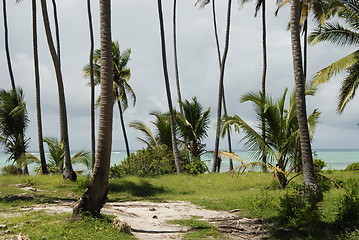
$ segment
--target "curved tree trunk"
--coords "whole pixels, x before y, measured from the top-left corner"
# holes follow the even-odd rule
[[[226,37],[225,42],[225,46],[221,63],[220,67],[221,69],[220,73],[219,88],[218,95],[219,93],[218,99],[217,114],[217,118],[216,137],[215,142],[214,159],[212,167],[212,172],[220,171],[219,170],[218,151],[219,151],[220,129],[220,124],[222,111],[222,107],[224,87],[224,79],[225,65],[228,53],[229,45],[230,24],[231,16],[231,10],[232,0],[228,0],[227,18]]]
[[[177,0],[174,0],[173,11],[173,36],[174,54],[175,71],[176,81],[177,92],[179,107],[181,114],[183,114],[183,108],[181,104],[180,103],[182,102],[180,85],[179,70],[178,64],[177,45],[177,38],[176,33],[177,35],[176,24],[176,16]]]
[[[33,47],[34,61],[35,79],[36,101],[37,122],[38,130],[38,142],[41,165],[42,174],[47,174],[49,173],[46,162],[43,143],[42,118],[41,109],[41,103],[40,82],[39,65],[38,54],[37,31],[37,11],[36,0],[32,0],[32,12],[33,34]]]
[[[60,133],[60,137],[64,143],[65,157],[64,178],[72,181],[76,181],[77,177],[72,167],[70,152],[68,131],[67,114],[65,96],[62,74],[59,61],[54,45],[51,33],[48,16],[46,0],[41,0],[42,11],[43,21],[45,29],[47,41],[56,73],[59,97]]]
[[[304,33],[304,37],[303,44],[304,46],[303,53],[304,57],[303,55],[304,66],[303,64],[304,70],[304,78],[306,81],[307,75],[307,71],[308,55],[308,24],[308,20],[305,20],[303,28]]]
[[[93,64],[94,44],[94,36],[92,19],[91,6],[91,1],[87,0],[88,19],[89,21],[90,42],[90,54],[89,58],[90,70],[90,74],[91,94],[91,146],[92,168],[93,168],[95,161],[96,148],[95,146],[96,142],[95,138],[95,88],[94,79]]]
[[[11,83],[12,90],[16,91],[16,87],[13,73],[12,68],[11,60],[10,55],[9,45],[8,34],[7,16],[6,5],[6,0],[3,0],[3,18],[5,41],[5,49],[7,61],[8,69],[9,74]]]
[[[304,185],[310,189],[315,192],[319,191],[317,184],[313,165],[312,152],[310,140],[307,119],[306,107],[305,90],[305,80],[303,72],[302,57],[300,39],[300,26],[299,22],[300,18],[300,0],[293,0],[291,8],[291,20],[290,25],[292,46],[292,50],[294,70],[295,85],[296,91],[297,112],[298,124],[299,126],[300,142],[302,157],[303,172],[304,180]]]
[[[174,157],[174,160],[177,173],[180,174],[182,169],[181,170],[181,165],[178,151],[176,135],[175,130],[175,124],[173,107],[172,103],[170,86],[169,81],[167,65],[166,49],[165,42],[164,26],[162,8],[162,2],[163,1],[159,0],[157,1],[158,5],[158,13],[160,25],[160,36],[161,40],[162,56],[163,67],[164,77],[166,89],[167,98],[169,109],[170,114],[171,130],[172,145]]]
[[[85,192],[82,196],[79,203],[73,210],[73,216],[76,218],[80,218],[83,213],[88,212],[95,216],[100,215],[100,211],[107,199],[109,174],[111,153],[112,141],[113,108],[114,103],[113,98],[112,52],[111,27],[111,1],[105,0],[100,0],[100,11],[101,45],[101,62],[102,62],[100,70],[101,78],[101,92],[100,113],[97,151],[96,160],[93,170],[93,175],[90,184]]]
[[[116,87],[115,93],[117,101],[117,103],[119,111],[121,126],[125,143],[126,151],[128,158],[130,155],[130,150],[127,135],[124,120],[123,116],[123,112],[120,100],[118,100],[119,98],[119,93],[117,88]]]
[[[52,0],[53,9],[54,19],[55,31],[57,50],[56,50],[58,57],[59,61],[59,65],[61,69],[61,56],[60,41],[60,37],[59,26],[58,19],[57,8],[56,1],[54,0]]]
[[[266,86],[267,66],[267,52],[266,31],[266,7],[265,0],[261,1],[262,13],[262,36],[263,56],[263,60],[262,81],[262,86],[263,102],[264,104],[266,93]],[[265,143],[266,141],[266,136],[265,125],[264,112],[262,115],[262,127],[261,125],[262,131],[262,137]],[[262,162],[266,164],[267,162],[267,154],[265,150],[263,148],[262,158]],[[268,166],[264,165],[262,167],[262,171],[265,172],[267,171],[267,167]]]

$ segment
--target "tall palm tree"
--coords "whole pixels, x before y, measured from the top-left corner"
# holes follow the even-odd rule
[[[93,176],[87,189],[81,198],[79,203],[73,210],[73,217],[80,218],[83,213],[88,212],[95,216],[100,215],[100,211],[106,201],[108,190],[108,184],[110,164],[112,141],[113,107],[113,95],[112,52],[111,25],[111,1],[104,0],[100,0],[100,8],[101,56],[101,92],[100,113],[97,151],[95,164],[93,170]]]
[[[229,45],[230,22],[231,18],[231,12],[232,0],[228,0],[227,17],[226,35],[225,42],[224,50],[220,66],[220,75],[218,96],[217,111],[217,120],[216,133],[215,146],[214,155],[214,159],[212,167],[212,172],[216,172],[219,171],[220,165],[219,167],[218,154],[219,149],[220,131],[220,123],[222,111],[223,96],[224,90],[224,78],[225,66],[228,53]]]
[[[179,103],[182,101],[181,94],[180,84],[179,71],[178,62],[177,43],[177,30],[176,26],[177,4],[177,0],[174,0],[173,7],[173,38],[174,56],[175,72],[176,80],[176,84],[178,101]],[[179,105],[180,112],[183,113],[183,110],[180,104]]]
[[[291,8],[291,16],[290,27],[291,35],[292,49],[294,72],[296,95],[297,111],[297,116],[299,129],[301,152],[304,181],[305,186],[315,192],[319,191],[314,170],[312,152],[310,139],[307,118],[306,106],[305,87],[305,79],[303,71],[302,58],[301,46],[300,41],[300,0],[293,0]]]
[[[54,19],[55,30],[56,46],[56,51],[58,56],[60,68],[61,68],[61,53],[60,40],[60,36],[59,25],[58,18],[57,7],[56,0],[52,0],[53,11]]]
[[[164,78],[166,89],[167,98],[170,115],[172,139],[172,145],[175,164],[177,173],[180,174],[181,172],[181,163],[179,158],[179,154],[177,146],[176,132],[175,119],[172,101],[169,80],[167,65],[166,49],[165,40],[164,25],[162,7],[162,0],[157,0],[158,6],[158,12],[160,27],[161,48],[162,52],[162,60],[163,66]]]
[[[95,156],[96,152],[95,141],[96,141],[95,136],[95,91],[94,76],[93,65],[94,45],[94,35],[92,19],[91,5],[91,1],[87,0],[88,21],[89,21],[90,42],[89,66],[90,68],[90,77],[91,95],[90,99],[91,99],[91,147],[91,158],[92,166],[94,165],[95,161]]]
[[[9,159],[13,160],[17,165],[20,173],[29,174],[26,166],[22,170],[21,165],[20,158],[26,151],[29,139],[26,138],[25,134],[29,121],[25,103],[22,89],[18,88],[15,90],[8,90],[10,91],[2,90],[0,92],[0,144],[4,145],[4,148],[7,153],[11,153]]]
[[[358,26],[359,18],[359,2],[354,0],[334,0],[331,7],[334,15],[340,18],[335,20],[317,28],[310,34],[309,39],[310,44],[314,44],[327,41],[342,46],[353,46],[358,48],[359,44],[359,30]],[[343,80],[339,95],[339,102],[337,108],[338,113],[342,113],[350,100],[355,96],[356,90],[359,84],[359,50],[355,50],[355,51],[328,66],[316,73],[313,79],[313,84],[316,86],[330,80],[336,74],[343,71],[347,72],[346,76]]]
[[[8,32],[7,15],[6,0],[3,0],[3,20],[5,36],[5,49],[7,61],[8,68],[11,84],[12,90],[16,91],[15,81],[12,68],[10,53],[9,46]]]
[[[60,129],[61,141],[63,141],[65,149],[65,161],[64,174],[64,178],[72,181],[76,181],[77,177],[75,172],[72,167],[70,152],[69,139],[67,117],[66,103],[65,96],[64,87],[62,75],[59,58],[56,52],[53,41],[50,27],[46,0],[41,0],[42,13],[45,30],[47,41],[56,73],[57,82],[59,98],[59,103]]]
[[[177,114],[176,118],[178,129],[179,135],[184,145],[186,150],[189,151],[194,158],[199,158],[204,152],[205,143],[203,145],[202,141],[207,135],[207,131],[209,127],[210,107],[204,112],[202,105],[198,102],[196,97],[194,97],[191,102],[187,100],[181,103],[183,110],[183,114]]]
[[[123,113],[128,107],[128,94],[132,98],[134,106],[136,102],[136,97],[134,92],[128,82],[129,82],[131,76],[131,72],[127,65],[130,59],[131,49],[126,49],[122,54],[120,51],[119,43],[116,41],[112,43],[113,67],[113,81],[114,95],[117,102],[118,107],[119,111],[122,130],[124,138],[127,156],[130,156],[130,150],[124,120]],[[101,55],[100,49],[97,49],[94,53],[93,61],[94,81],[95,86],[101,83],[100,75]],[[88,63],[84,68],[85,73],[85,77],[90,76],[91,74],[91,68]]]

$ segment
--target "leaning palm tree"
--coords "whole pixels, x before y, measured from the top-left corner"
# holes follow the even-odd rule
[[[176,85],[178,102],[180,103],[182,101],[180,83],[179,70],[178,61],[177,42],[177,23],[176,19],[177,13],[177,0],[174,0],[173,5],[173,38],[174,56],[175,71],[176,81]],[[183,113],[183,109],[182,109],[181,105],[179,106],[181,113]]]
[[[359,16],[359,2],[355,0],[334,0],[331,5],[331,10],[335,16],[340,18],[335,20],[317,28],[309,35],[309,43],[314,44],[327,41],[341,46],[353,46],[358,48],[359,44],[359,30],[358,26]],[[356,90],[359,85],[359,50],[355,50],[355,51],[328,66],[316,73],[312,80],[314,85],[316,86],[328,81],[337,74],[344,71],[347,72],[347,76],[343,80],[339,95],[339,102],[337,108],[338,113],[342,113],[350,100],[355,96]]]
[[[177,123],[179,136],[186,150],[191,153],[194,158],[199,158],[204,153],[205,149],[204,150],[205,144],[201,143],[206,136],[207,138],[207,131],[209,127],[210,107],[204,112],[202,105],[198,102],[196,97],[194,97],[191,102],[187,100],[180,103],[183,109],[183,114],[178,113],[176,116]]]
[[[9,160],[13,160],[15,164],[16,163],[20,173],[28,174],[27,165],[22,169],[22,165],[20,159],[21,155],[25,154],[28,143],[28,140],[25,135],[25,132],[28,126],[29,121],[25,103],[22,89],[18,88],[17,87],[16,91],[12,90],[7,91],[2,89],[0,92],[0,144],[4,146],[5,151],[10,154]]]
[[[315,192],[319,191],[314,170],[312,152],[309,131],[308,127],[306,107],[305,84],[305,79],[303,70],[302,57],[301,47],[300,40],[300,0],[293,0],[291,8],[291,19],[290,23],[291,39],[292,53],[293,57],[294,73],[295,84],[296,94],[297,111],[297,116],[299,131],[301,151],[302,163],[304,185],[309,189]]]
[[[158,12],[160,27],[160,36],[161,42],[162,58],[163,68],[164,78],[166,89],[167,100],[169,109],[171,125],[172,144],[175,166],[176,164],[176,170],[179,175],[181,172],[181,163],[179,158],[179,154],[177,146],[177,142],[175,129],[176,129],[175,121],[175,117],[173,107],[170,87],[169,80],[167,65],[166,47],[165,42],[165,37],[164,24],[163,17],[162,4],[162,0],[158,0],[157,2],[158,6]]]
[[[63,141],[65,149],[65,159],[64,178],[72,181],[76,181],[77,177],[75,172],[72,167],[70,152],[69,139],[68,128],[67,115],[65,95],[63,80],[59,57],[57,54],[52,37],[49,20],[47,9],[47,4],[46,0],[41,0],[41,4],[43,21],[45,29],[46,37],[48,45],[54,66],[55,69],[57,82],[59,99],[59,109],[60,125],[60,129],[61,141]]]
[[[136,102],[136,97],[134,92],[128,82],[129,82],[131,76],[131,72],[127,65],[130,59],[131,49],[126,49],[122,54],[120,51],[119,43],[116,41],[112,43],[113,67],[113,86],[115,99],[116,99],[119,111],[122,130],[124,138],[127,156],[130,156],[130,150],[123,115],[124,111],[128,108],[128,94],[132,98],[134,106]],[[93,60],[93,64],[94,84],[99,85],[101,80],[100,76],[101,54],[100,49],[96,49],[94,53]],[[91,68],[89,63],[84,68],[85,75],[83,76],[87,77],[91,75]]]
[[[79,203],[75,207],[73,210],[73,216],[76,218],[80,218],[85,212],[89,212],[92,216],[99,216],[101,210],[107,199],[110,164],[112,143],[113,107],[113,91],[112,56],[111,23],[111,1],[104,0],[100,0],[100,21],[101,43],[101,87],[100,116],[99,122],[98,145],[95,164],[93,170],[93,176],[87,189],[82,196]]]
[[[15,81],[14,78],[11,61],[9,46],[8,33],[7,15],[6,0],[3,0],[3,20],[5,36],[5,49],[7,61],[8,70],[10,78],[12,90],[16,91]]]

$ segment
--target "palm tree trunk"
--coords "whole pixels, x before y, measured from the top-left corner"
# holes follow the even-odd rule
[[[42,12],[43,19],[46,35],[47,41],[56,73],[59,97],[60,133],[60,137],[64,143],[65,157],[64,178],[72,181],[76,181],[77,177],[72,167],[70,152],[68,131],[67,114],[65,96],[64,88],[61,69],[58,56],[55,49],[51,33],[48,16],[46,0],[41,0]]]
[[[305,81],[303,71],[301,48],[300,39],[300,29],[299,25],[300,15],[300,0],[293,0],[291,10],[291,20],[290,25],[292,46],[292,50],[294,70],[295,85],[296,91],[297,112],[298,124],[299,126],[300,142],[302,157],[303,172],[304,180],[304,185],[313,191],[318,192],[318,188],[314,171],[311,145],[309,135],[308,125],[307,120],[306,105],[305,92]]]
[[[219,69],[221,69],[221,57],[219,40],[218,33],[216,17],[216,15],[215,0],[212,0],[212,11],[213,21],[214,31],[216,43],[217,55],[218,55]],[[227,131],[227,136],[229,152],[232,152],[231,135],[229,128]],[[223,87],[223,97],[222,102],[223,100],[223,106],[224,114],[227,115],[228,115],[226,102],[225,98],[225,94],[224,85]],[[231,159],[229,159],[229,169],[230,171],[233,170],[233,160]]]
[[[124,139],[125,143],[126,151],[128,158],[130,155],[130,150],[127,135],[124,120],[123,116],[123,112],[120,100],[119,99],[119,93],[117,87],[115,91],[117,102],[117,103],[119,111],[121,125]]]
[[[94,36],[92,19],[91,6],[91,1],[87,0],[88,19],[89,21],[90,41],[90,54],[89,58],[90,70],[90,74],[91,94],[91,150],[92,156],[91,154],[92,160],[92,168],[93,168],[95,161],[96,148],[95,146],[96,142],[95,137],[95,90],[94,77],[93,64],[94,44]]]
[[[55,31],[57,50],[56,50],[58,57],[59,61],[59,65],[61,69],[61,59],[60,38],[59,27],[58,18],[57,9],[57,5],[55,0],[52,0],[53,10],[54,17]]]
[[[93,170],[93,175],[90,184],[77,205],[73,210],[73,216],[76,218],[80,218],[83,213],[88,212],[95,216],[100,215],[100,211],[107,199],[109,174],[111,154],[112,142],[113,107],[114,102],[113,97],[112,51],[111,28],[111,1],[105,0],[100,0],[100,21],[101,43],[101,92],[100,113],[98,139],[98,145],[95,164]]]
[[[176,33],[177,35],[176,24],[176,16],[177,0],[174,0],[173,11],[173,36],[174,54],[175,72],[176,79],[176,83],[178,100],[179,105],[180,113],[183,114],[183,108],[181,104],[180,103],[182,102],[180,85],[179,70],[178,64],[177,45],[177,38]]]
[[[166,49],[165,42],[164,25],[163,21],[162,2],[161,0],[158,0],[158,13],[160,25],[161,49],[162,47],[162,57],[164,76],[167,98],[169,109],[170,114],[171,130],[172,145],[174,157],[174,160],[177,173],[180,174],[182,169],[181,168],[181,164],[180,162],[176,136],[175,127],[175,123],[173,107],[172,103],[170,86],[169,81],[167,65]]]
[[[308,55],[308,35],[307,37],[308,33],[308,23],[307,18],[304,23],[303,29],[304,31],[304,44],[303,42],[304,48],[303,54],[304,56],[303,55],[304,62],[304,78],[306,81],[307,75],[307,71]]]
[[[12,90],[16,91],[16,89],[14,77],[12,69],[9,46],[8,33],[7,15],[6,6],[6,0],[3,0],[3,15],[5,40],[5,47],[7,62],[8,68],[11,84]]]
[[[36,0],[32,0],[32,12],[33,34],[33,47],[34,61],[35,79],[36,101],[37,122],[38,130],[38,142],[40,158],[42,174],[47,174],[49,173],[46,162],[43,143],[42,118],[41,109],[41,103],[40,82],[39,65],[38,54],[37,31],[37,11]]]
[[[262,9],[262,38],[263,56],[263,60],[262,81],[262,87],[263,101],[265,100],[266,92],[266,86],[267,66],[267,53],[266,32],[266,7],[265,0],[263,0],[261,5]],[[265,121],[264,116],[264,112],[262,115],[262,127],[261,125],[262,131],[262,137],[264,141],[265,142],[266,142]],[[262,157],[262,162],[266,164],[267,162],[267,154],[263,148]],[[264,164],[262,167],[262,171],[265,172],[267,171],[267,168]]]
[[[220,67],[221,69],[220,74],[218,98],[217,117],[216,137],[215,142],[214,159],[212,168],[212,172],[220,171],[219,170],[218,151],[219,151],[220,129],[220,125],[222,110],[222,103],[224,88],[224,79],[225,65],[228,53],[229,45],[230,24],[231,16],[231,10],[232,0],[228,0],[227,18],[226,35],[225,42],[225,46],[221,63]]]

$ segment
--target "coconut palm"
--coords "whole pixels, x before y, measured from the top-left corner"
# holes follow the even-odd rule
[[[183,109],[183,114],[178,113],[176,116],[177,123],[179,136],[183,145],[187,151],[189,151],[194,158],[199,158],[204,153],[205,149],[204,150],[205,145],[202,141],[207,135],[207,131],[209,127],[210,107],[204,112],[202,105],[198,102],[195,96],[190,103],[188,100],[180,103]]]
[[[177,43],[177,30],[176,26],[177,26],[176,20],[177,10],[177,0],[174,0],[173,7],[173,38],[174,56],[175,71],[176,81],[176,85],[178,101],[179,103],[182,101],[180,83],[179,71],[178,62]],[[180,104],[179,108],[180,108],[181,113],[183,113],[183,111]]]
[[[279,100],[275,100],[269,96],[265,96],[260,92],[256,93],[252,92],[242,95],[241,102],[253,102],[257,118],[260,122],[256,126],[252,126],[238,116],[228,117],[224,118],[223,128],[222,133],[231,126],[238,132],[243,135],[242,139],[244,146],[253,157],[258,160],[262,159],[262,155],[266,154],[268,158],[268,163],[261,164],[267,168],[268,164],[272,167],[276,166],[280,172],[292,172],[298,168],[298,159],[300,159],[300,154],[299,133],[297,117],[297,109],[295,93],[291,94],[289,101],[288,108],[285,110],[287,92],[287,88]],[[310,131],[310,138],[312,139],[320,114],[317,110],[314,110],[308,119],[308,123]],[[266,138],[264,140],[261,130],[263,120],[265,123],[265,133]],[[308,90],[306,94],[313,94],[313,91]],[[287,181],[282,182],[287,184]]]
[[[70,152],[69,139],[68,129],[67,114],[65,95],[62,73],[60,65],[60,60],[57,54],[52,37],[49,20],[47,9],[47,4],[46,0],[41,0],[41,4],[43,21],[45,29],[46,37],[51,56],[54,66],[56,75],[58,91],[59,99],[59,106],[60,128],[60,137],[64,144],[65,152],[65,161],[64,174],[64,178],[72,181],[76,181],[77,177],[72,167]]]
[[[153,112],[149,114],[153,116],[157,119],[155,121],[151,121],[155,128],[155,129],[154,133],[144,122],[140,121],[132,121],[129,126],[138,130],[142,132],[145,136],[145,138],[142,138],[138,137],[137,139],[144,143],[149,147],[159,146],[162,145],[166,145],[171,149],[172,149],[171,126],[170,116],[169,113],[165,113]]]
[[[128,82],[129,82],[131,75],[130,69],[126,67],[130,59],[131,49],[127,49],[121,54],[119,44],[117,41],[112,43],[113,67],[113,87],[119,111],[121,124],[124,138],[127,155],[130,156],[130,150],[126,131],[123,114],[128,106],[128,96],[129,94],[133,101],[133,105],[135,105],[136,99],[135,93],[131,87]],[[101,54],[100,48],[94,51],[93,64],[94,78],[94,84],[96,85],[100,84],[101,79],[100,76]],[[84,68],[85,75],[83,76],[88,77],[91,73],[91,69],[88,63]]]
[[[100,21],[101,43],[101,68],[100,72],[101,78],[101,90],[100,113],[99,126],[98,141],[96,159],[93,170],[93,176],[87,189],[82,196],[78,204],[73,210],[73,216],[80,219],[83,213],[88,212],[92,215],[96,216],[100,215],[100,211],[107,199],[110,164],[112,143],[113,107],[113,75],[112,71],[113,67],[112,54],[111,23],[111,1],[104,0],[100,0]]]
[[[4,147],[5,151],[10,154],[9,160],[13,160],[17,165],[19,169],[19,173],[28,173],[26,165],[22,171],[21,167],[21,161],[19,160],[21,155],[26,152],[26,149],[28,144],[28,140],[25,135],[25,132],[28,126],[29,121],[25,103],[22,89],[18,88],[17,87],[16,91],[12,90],[7,91],[5,90],[0,90],[0,142]]]
[[[304,185],[309,189],[314,192],[318,192],[318,187],[314,170],[312,152],[309,131],[308,127],[306,107],[305,84],[305,78],[303,70],[302,57],[301,47],[300,40],[300,0],[293,0],[291,7],[291,19],[290,23],[291,41],[293,61],[294,70],[294,74],[296,94],[297,116],[299,131],[301,151],[302,163]]]
[[[310,34],[309,39],[310,44],[314,44],[327,41],[342,46],[353,46],[358,48],[359,44],[359,29],[358,25],[359,19],[359,2],[355,0],[336,0],[332,2],[331,8],[333,15],[340,18],[335,20],[317,28]],[[328,66],[316,73],[312,80],[315,87],[318,85],[328,81],[334,76],[339,73],[345,71],[347,74],[342,83],[339,95],[339,102],[337,108],[338,113],[342,113],[350,100],[355,96],[356,90],[359,84],[359,50],[355,50],[355,51]]]
[[[177,145],[176,131],[175,118],[172,101],[169,80],[167,65],[166,47],[165,42],[165,37],[164,24],[163,17],[162,4],[162,0],[158,0],[157,2],[158,6],[158,12],[160,27],[161,50],[162,54],[162,58],[163,68],[164,78],[166,89],[167,100],[169,109],[171,126],[171,132],[172,144],[175,166],[176,164],[176,170],[179,175],[181,172],[181,163],[179,158],[179,154],[178,150]]]
[[[9,46],[8,32],[7,15],[6,0],[3,0],[3,17],[4,31],[5,45],[5,49],[7,61],[9,76],[10,76],[11,86],[13,91],[16,91],[15,81],[14,78],[11,61]]]

